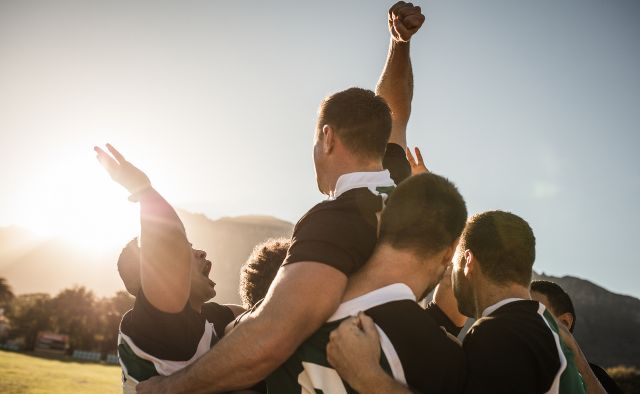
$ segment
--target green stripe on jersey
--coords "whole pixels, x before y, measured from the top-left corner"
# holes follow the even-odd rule
[[[158,376],[159,374],[151,361],[143,359],[135,354],[129,345],[124,341],[122,341],[118,346],[118,356],[122,365],[126,368],[126,374],[140,382],[148,379],[154,376]]]
[[[328,363],[326,355],[326,347],[329,341],[329,335],[344,319],[326,323],[301,345],[288,360],[266,379],[269,393],[288,394],[353,394],[358,393],[348,385]],[[391,368],[383,352],[381,352],[381,367],[392,376]]]
[[[583,380],[575,364],[573,352],[569,349],[565,343],[560,339],[561,348],[567,361],[567,365],[560,378],[560,394],[585,394],[586,391]],[[556,321],[553,317],[549,310],[545,308],[543,316],[553,331],[560,337],[559,329]]]

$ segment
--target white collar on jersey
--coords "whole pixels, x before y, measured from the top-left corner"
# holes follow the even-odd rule
[[[337,180],[335,190],[330,193],[329,199],[331,200],[335,199],[345,192],[356,188],[367,187],[373,194],[381,194],[375,189],[379,187],[393,187],[395,184],[392,179],[388,170],[382,170],[384,171],[364,172],[354,172],[341,175]]]
[[[508,304],[512,302],[524,300],[526,300],[522,298],[508,298],[500,301],[488,307],[483,311],[482,316],[483,317],[485,317],[492,313],[501,307]]]
[[[396,283],[372,291],[363,295],[342,303],[331,317],[326,321],[329,322],[340,320],[350,316],[355,316],[359,312],[364,311],[373,307],[379,305],[394,301],[403,300],[407,300],[416,301],[416,296],[408,286],[403,283]]]

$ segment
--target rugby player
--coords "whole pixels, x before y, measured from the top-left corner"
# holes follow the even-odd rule
[[[223,336],[225,326],[244,310],[237,306],[226,306],[207,301],[215,296],[215,283],[208,277],[212,267],[212,262],[206,259],[206,252],[192,248],[186,237],[184,228],[175,211],[153,187],[145,174],[130,163],[114,148],[108,144],[112,157],[99,148],[95,148],[100,162],[115,181],[132,193],[132,200],[140,201],[141,232],[142,248],[139,248],[137,238],[128,243],[118,259],[118,271],[128,292],[136,298],[134,307],[124,315],[120,327],[118,343],[118,354],[123,373],[123,392],[134,393],[136,384],[153,376],[171,374],[191,363],[201,356]]]
[[[320,104],[313,151],[318,188],[330,198],[314,207],[296,224],[287,256],[264,300],[244,321],[197,362],[168,378],[155,378],[138,385],[137,390],[142,393],[220,392],[245,387],[263,379],[291,356],[299,345],[319,328],[338,308],[346,287],[348,277],[358,270],[372,254],[377,238],[378,213],[382,210],[384,199],[395,186],[391,174],[398,179],[410,175],[410,168],[405,158],[406,134],[413,88],[411,65],[409,57],[409,40],[425,20],[418,7],[400,1],[389,10],[389,24],[392,35],[388,58],[377,89],[378,95],[364,89],[352,88],[329,96]],[[388,170],[383,170],[383,158]]]
[[[570,296],[557,284],[550,281],[541,280],[531,281],[530,290],[531,298],[543,304],[555,317],[558,322],[562,324],[573,334],[576,318],[575,310]],[[588,363],[591,369],[607,393],[612,394],[622,394],[622,390],[619,387],[603,368],[593,363]]]
[[[454,257],[453,286],[459,309],[464,314],[478,319],[464,338],[463,347],[467,362],[468,376],[464,392],[476,393],[584,393],[585,387],[575,365],[579,367],[589,392],[604,392],[591,371],[585,367],[584,357],[564,327],[559,327],[552,315],[539,303],[530,299],[528,287],[535,255],[535,238],[527,222],[510,212],[492,211],[473,216],[466,225]],[[338,372],[353,386],[362,387],[364,391],[375,393],[408,393],[409,391],[375,366],[375,333],[361,331],[355,334],[342,329],[334,336],[335,342],[329,349],[329,356]]]
[[[350,387],[329,364],[326,354],[330,333],[346,319],[363,311],[374,319],[373,327],[380,333],[381,367],[396,379],[416,391],[427,393],[457,393],[463,388],[465,373],[464,354],[459,343],[448,337],[437,321],[426,314],[416,301],[422,299],[439,283],[451,261],[458,239],[466,221],[467,213],[464,201],[454,185],[444,178],[433,174],[415,175],[400,184],[389,199],[381,216],[379,241],[372,256],[360,270],[350,277],[341,305],[322,327],[303,343],[285,363],[267,378],[268,392],[284,393],[352,393],[362,390],[359,386]]]

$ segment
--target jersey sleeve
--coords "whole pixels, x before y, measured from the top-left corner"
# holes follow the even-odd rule
[[[155,308],[146,298],[141,289],[127,320],[122,322],[121,329],[124,334],[130,337],[137,346],[147,353],[161,359],[176,361],[185,361],[190,359],[195,353],[199,342],[204,332],[205,319],[187,304],[180,313],[166,313]]]
[[[383,162],[383,167],[390,172],[391,177],[395,183],[397,185],[407,178],[411,176],[411,168],[406,158],[406,154],[404,150],[400,145],[392,143],[388,143]]]
[[[426,314],[432,318],[438,326],[442,327],[449,333],[454,336],[458,336],[463,327],[459,327],[455,325],[436,303],[432,301],[428,303],[425,309]]]
[[[330,266],[348,275],[356,271],[366,262],[374,248],[376,239],[374,226],[369,225],[360,215],[357,209],[322,209],[311,212],[296,225],[292,238],[292,242],[283,265],[306,261],[319,262]]]

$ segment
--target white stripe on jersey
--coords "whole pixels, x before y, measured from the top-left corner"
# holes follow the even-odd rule
[[[558,352],[560,359],[561,366],[555,377],[552,385],[550,389],[546,394],[558,394],[560,391],[560,382],[561,376],[567,366],[567,360],[564,354],[560,343],[560,339],[558,335],[552,328],[548,322],[544,315],[545,307],[542,303],[539,303],[538,313],[549,329],[552,332]]]
[[[191,364],[206,353],[210,349],[210,345],[212,338],[215,333],[212,323],[206,322],[204,325],[204,332],[199,342],[195,352],[191,359],[184,361],[163,360],[147,353],[134,344],[132,339],[120,331],[119,335],[121,340],[125,341],[136,355],[141,358],[149,361],[153,363],[157,371],[160,375],[167,376],[176,372]],[[127,379],[131,378],[126,371],[126,366],[121,362],[122,369],[127,375]]]

